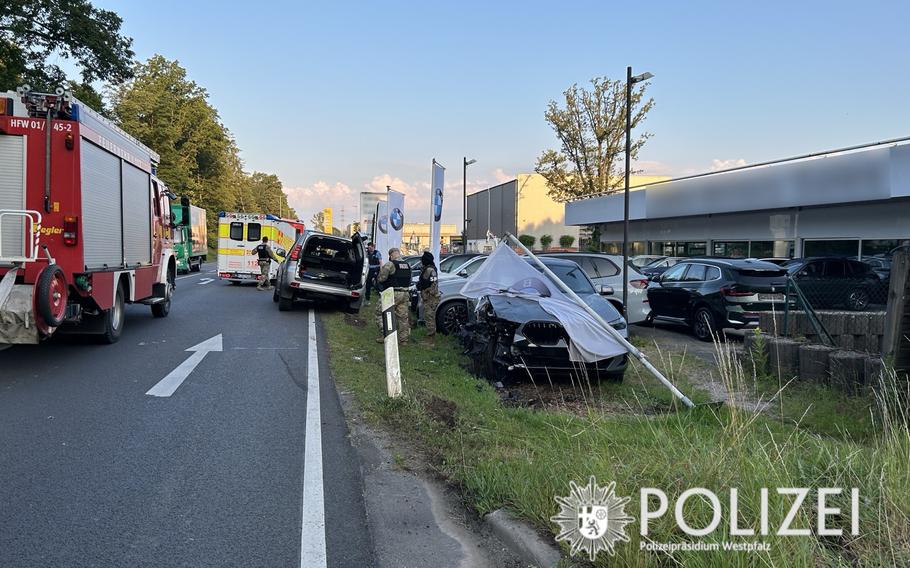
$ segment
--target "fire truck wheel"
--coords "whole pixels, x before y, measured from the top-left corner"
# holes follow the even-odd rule
[[[151,305],[151,310],[154,317],[159,318],[167,317],[170,311],[172,294],[175,287],[175,275],[173,271],[169,270],[167,280],[167,287],[166,285],[164,300],[158,303]]]
[[[50,264],[40,273],[36,285],[36,308],[39,316],[48,327],[57,327],[61,325],[65,316],[67,300],[67,287],[64,274],[61,268],[55,264]]]
[[[111,344],[116,343],[119,339],[121,335],[125,317],[125,295],[123,285],[118,285],[113,306],[109,309],[104,311],[103,320],[103,331],[100,337],[101,343]]]

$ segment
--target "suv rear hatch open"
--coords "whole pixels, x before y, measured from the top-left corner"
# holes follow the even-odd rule
[[[319,283],[325,285],[332,285],[349,289],[354,289],[362,286],[363,260],[363,248],[358,234],[351,239],[322,235],[311,235],[305,242],[299,258],[298,271],[300,279]]]

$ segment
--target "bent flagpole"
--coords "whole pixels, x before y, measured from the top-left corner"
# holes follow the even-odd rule
[[[616,330],[609,325],[600,315],[581,299],[577,295],[573,290],[560,279],[523,244],[513,234],[507,233],[503,237],[519,248],[558,286],[577,304],[582,308],[593,318],[618,342],[652,374],[689,408],[694,408],[694,403],[680,391],[649,362],[642,352],[629,342]]]
[[[386,374],[388,394],[389,398],[396,398],[401,396],[402,390],[398,343],[397,319],[394,313],[394,289],[390,287],[383,290],[380,295],[382,315],[382,322],[386,368]]]

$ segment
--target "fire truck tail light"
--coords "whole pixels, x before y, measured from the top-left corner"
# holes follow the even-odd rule
[[[74,138],[72,133],[68,133],[65,137],[65,146],[67,150],[73,150],[74,148]]]
[[[78,217],[74,216],[65,216],[63,224],[63,241],[66,246],[75,246],[78,241]]]

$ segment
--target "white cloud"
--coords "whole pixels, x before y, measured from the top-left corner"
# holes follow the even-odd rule
[[[300,187],[284,187],[283,190],[288,197],[289,205],[295,209],[300,219],[308,223],[314,214],[327,207],[332,207],[334,216],[334,223],[337,227],[341,220],[340,215],[341,209],[344,208],[344,224],[351,222],[355,217],[358,200],[353,190],[346,184],[339,182],[332,184],[320,180],[310,186]]]
[[[713,159],[709,171],[714,172],[747,165],[747,162],[741,158],[739,159]]]
[[[517,176],[505,173],[503,169],[497,168],[493,173],[493,177],[497,184],[502,184],[514,180]]]

